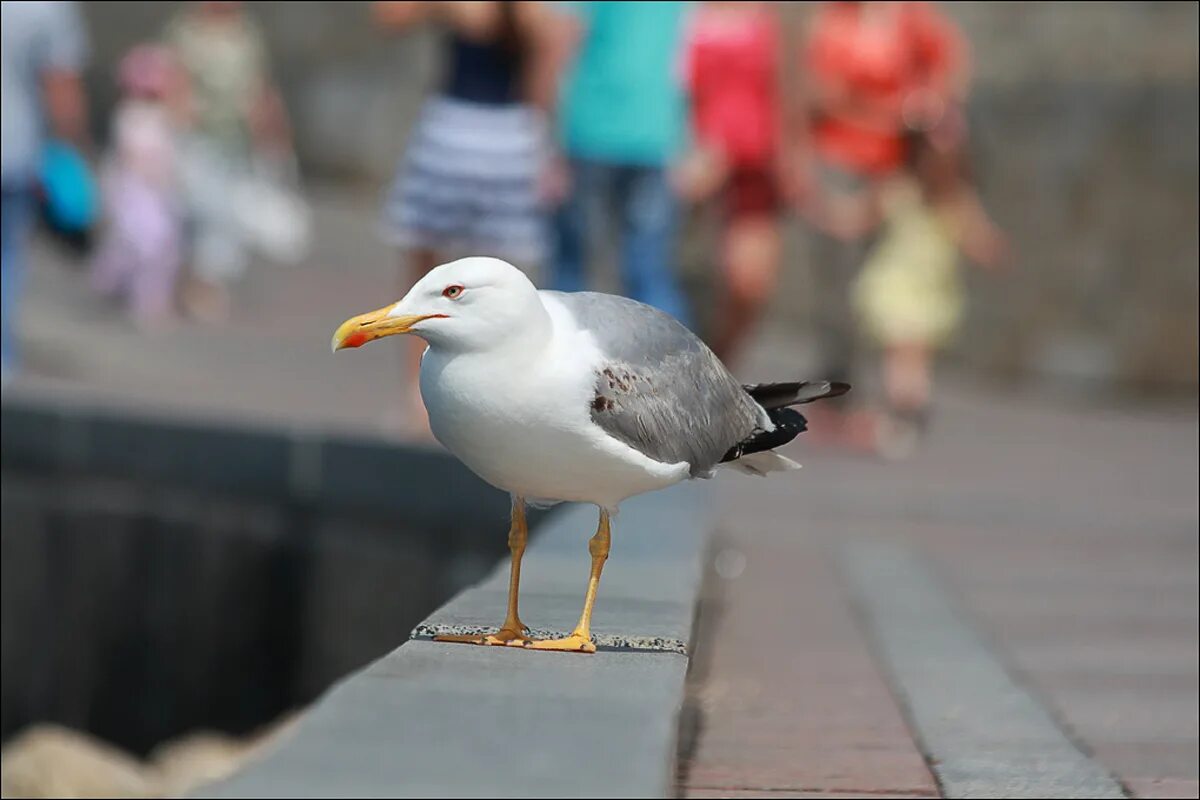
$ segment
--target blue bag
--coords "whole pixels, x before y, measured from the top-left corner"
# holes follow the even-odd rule
[[[43,153],[40,179],[43,207],[48,222],[59,231],[69,234],[79,234],[89,231],[95,224],[98,214],[98,190],[94,176],[86,161],[77,149],[61,141],[52,141],[47,144]]]

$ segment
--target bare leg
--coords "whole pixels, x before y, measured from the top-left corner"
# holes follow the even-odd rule
[[[609,553],[611,541],[609,516],[607,510],[601,509],[598,530],[589,542],[589,551],[592,560],[591,568],[584,606],[580,619],[574,630],[568,637],[548,640],[534,640],[527,643],[526,647],[533,649],[578,652],[595,652],[596,648],[590,636],[590,622],[602,569]]]
[[[929,346],[922,342],[910,342],[889,346],[884,355],[884,385],[888,402],[892,409],[901,412],[921,412],[928,406],[932,389],[932,354]]]
[[[760,316],[776,283],[780,253],[780,238],[777,222],[769,216],[747,216],[730,220],[725,236],[723,262],[724,292],[717,316],[714,352],[728,364],[737,356]]]
[[[876,450],[885,457],[895,459],[903,458],[911,454],[917,445],[921,434],[926,410],[930,401],[932,386],[932,352],[930,347],[921,341],[889,346],[884,355],[884,386],[888,407],[887,412],[876,424]]]
[[[510,573],[510,581],[507,610],[505,620],[496,634],[466,635],[444,635],[435,637],[435,641],[478,644],[483,645],[522,645],[531,641],[525,636],[526,627],[521,621],[518,614],[518,603],[521,561],[527,544],[527,530],[524,499],[513,494],[512,503],[511,522],[508,541],[512,558]]]
[[[228,289],[221,283],[192,274],[184,285],[182,299],[183,305],[192,318],[208,324],[221,324],[229,319],[231,312],[231,300]]]

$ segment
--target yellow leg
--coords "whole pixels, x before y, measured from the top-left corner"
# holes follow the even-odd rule
[[[531,641],[525,634],[527,628],[521,621],[518,614],[518,603],[521,561],[527,542],[527,528],[523,498],[514,495],[512,503],[511,521],[508,542],[512,558],[510,573],[510,581],[506,619],[495,634],[463,635],[440,635],[435,637],[435,641],[487,645],[500,645],[521,646]]]
[[[559,639],[529,641],[525,646],[531,649],[594,653],[596,649],[590,635],[590,622],[599,582],[604,564],[609,554],[611,540],[609,514],[601,508],[598,530],[589,542],[589,551],[591,555],[591,570],[583,610],[579,621],[570,636]]]

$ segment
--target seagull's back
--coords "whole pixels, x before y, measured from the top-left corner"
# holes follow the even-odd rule
[[[667,313],[629,298],[596,292],[568,293],[542,290],[543,302],[560,304],[595,343],[600,358],[594,366],[594,393],[589,406],[590,419],[607,434],[662,464],[687,463],[691,476],[707,476],[730,450],[757,430],[773,428],[764,410],[750,396],[700,338]]]

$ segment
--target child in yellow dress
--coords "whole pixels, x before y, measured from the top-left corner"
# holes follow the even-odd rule
[[[936,128],[910,134],[906,168],[884,181],[854,208],[845,203],[836,230],[848,236],[863,226],[881,226],[880,234],[852,288],[852,306],[862,330],[883,350],[883,388],[888,408],[876,427],[875,444],[883,455],[899,457],[908,453],[925,427],[932,388],[934,354],[956,334],[967,304],[959,268],[960,253],[982,266],[998,266],[1008,249],[1002,234],[988,218],[973,187],[963,154],[964,136],[959,118],[950,117]]]

